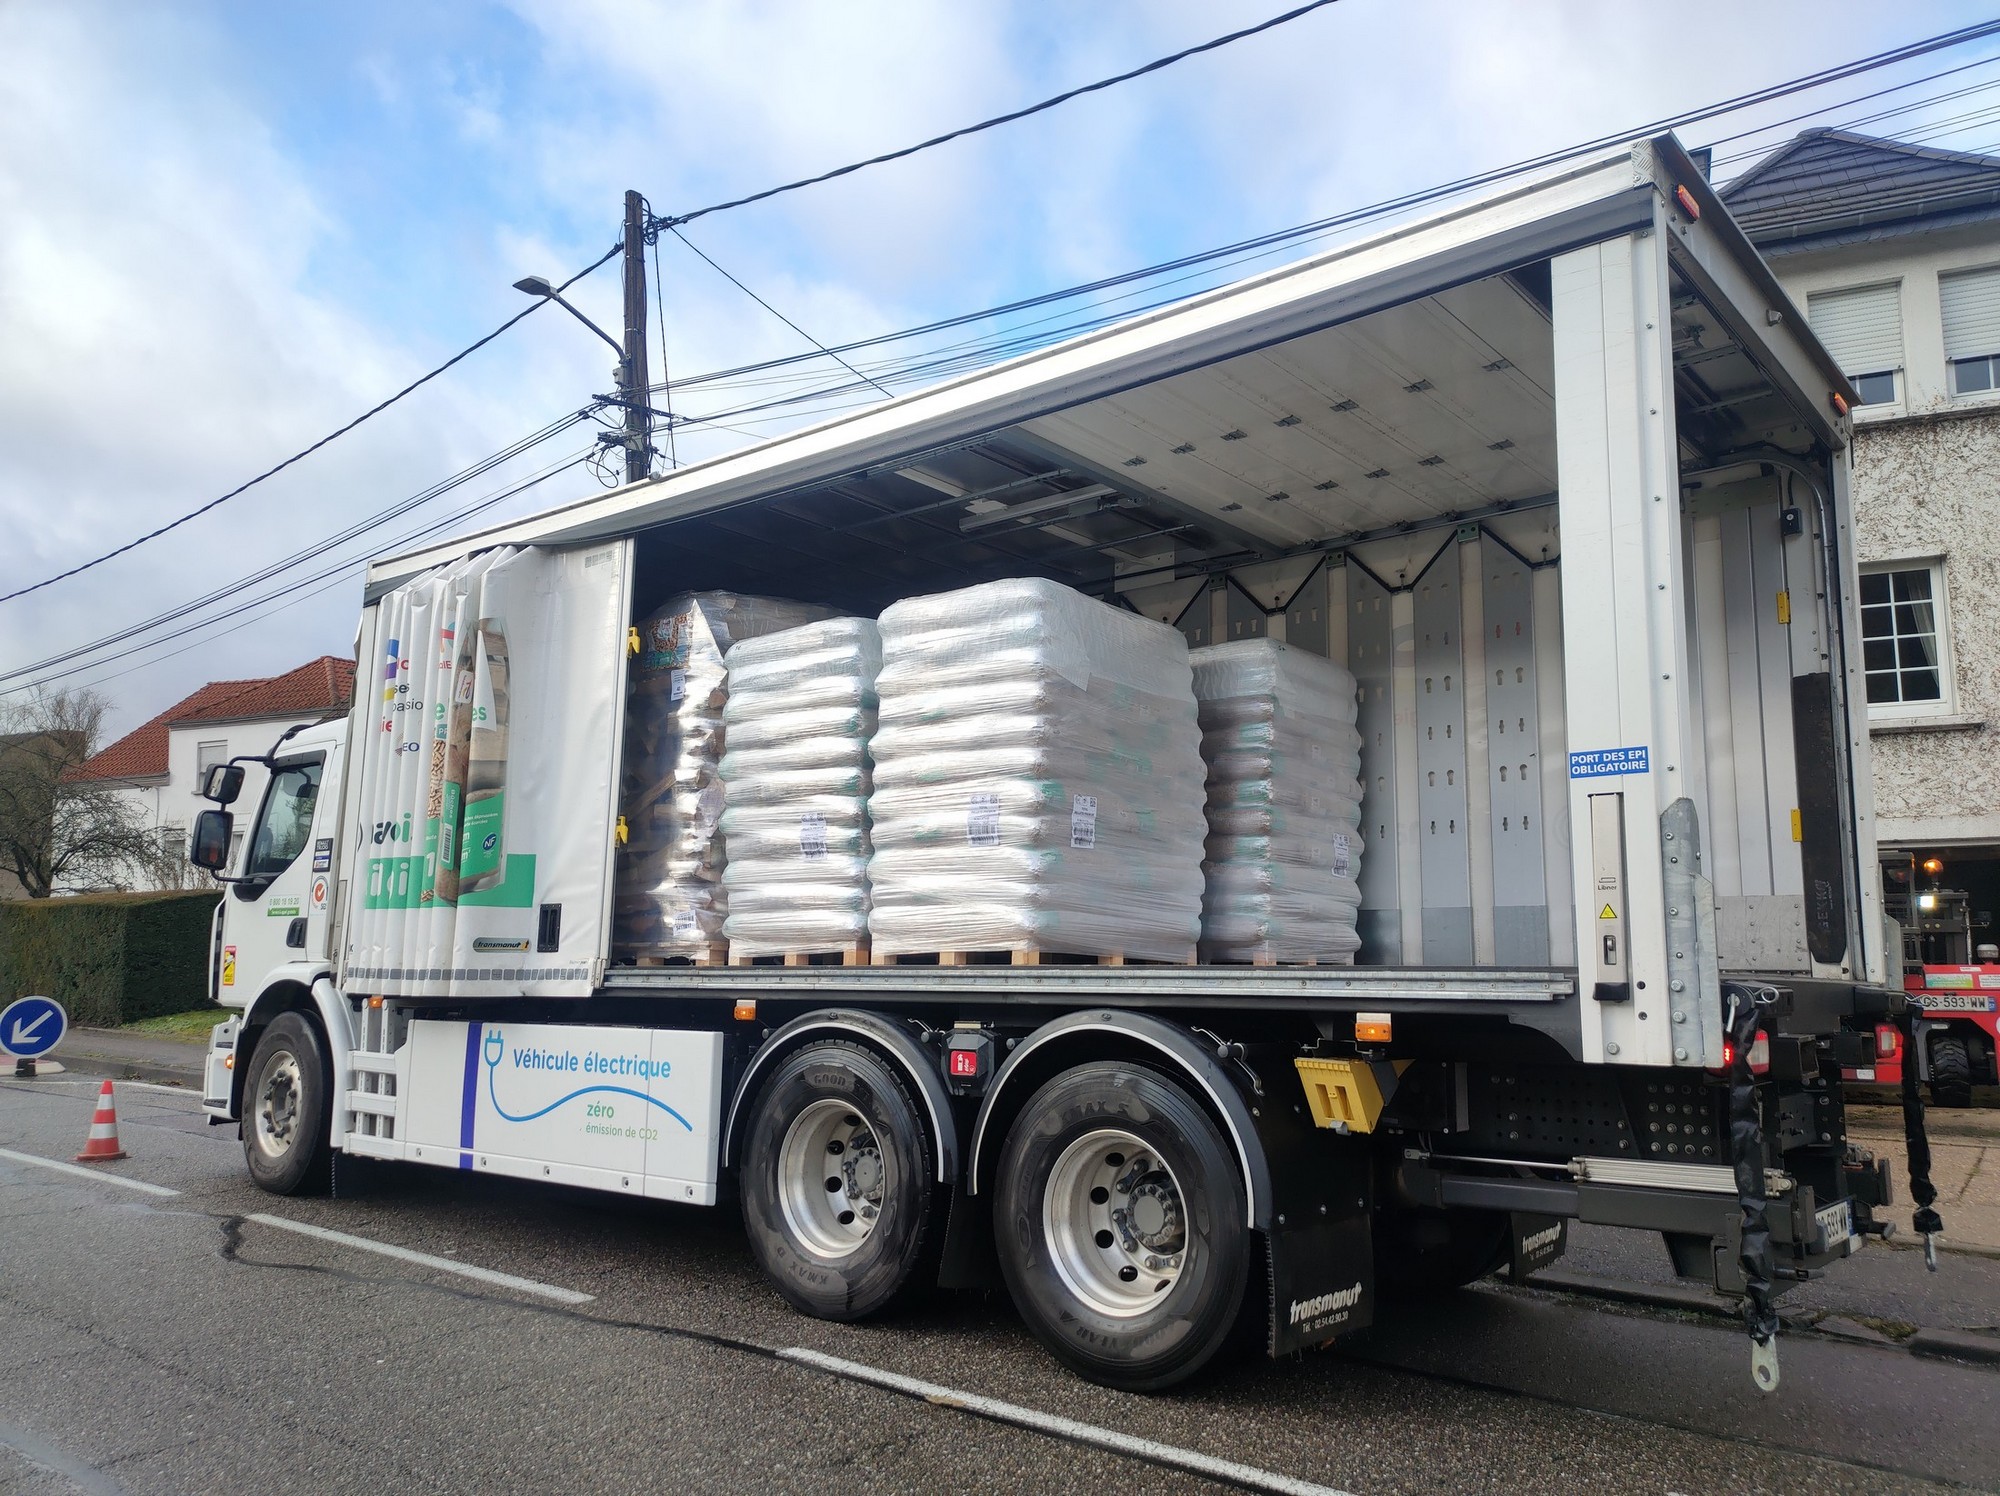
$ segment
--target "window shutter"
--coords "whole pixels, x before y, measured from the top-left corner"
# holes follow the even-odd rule
[[[1898,284],[1889,284],[1812,294],[1807,300],[1810,326],[1845,374],[1851,376],[1899,369],[1903,361]]]
[[[1939,277],[1946,359],[1960,359],[2000,353],[2000,267]]]

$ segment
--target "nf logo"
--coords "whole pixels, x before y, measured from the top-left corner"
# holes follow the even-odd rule
[[[1363,1285],[1359,1281],[1350,1288],[1304,1300],[1295,1300],[1290,1304],[1289,1321],[1293,1325],[1315,1320],[1331,1312],[1349,1310],[1357,1305],[1363,1292]]]
[[[497,844],[497,833],[487,835],[483,840],[481,844],[483,851],[489,852],[494,850]]]
[[[1521,1255],[1527,1256],[1554,1245],[1560,1238],[1562,1230],[1561,1224],[1557,1224],[1522,1237],[1520,1243]]]

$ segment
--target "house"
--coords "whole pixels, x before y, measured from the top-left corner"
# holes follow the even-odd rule
[[[1855,411],[1854,543],[1862,574],[1860,601],[1879,836],[1890,906],[1907,910],[1913,894],[1963,891],[1972,929],[1957,945],[1925,941],[1926,960],[1969,961],[1971,945],[1999,940],[2000,882],[2000,159],[1819,128],[1802,133],[1720,189],[1724,200],[1854,385],[1863,403]]]
[[[206,768],[240,755],[266,754],[285,730],[347,711],[353,695],[355,667],[352,660],[325,655],[289,672],[269,678],[211,682],[89,758],[71,779],[96,782],[133,799],[169,850],[183,851],[194,816],[208,804],[197,793]],[[237,807],[236,845],[240,844],[264,789],[264,772],[249,765]]]

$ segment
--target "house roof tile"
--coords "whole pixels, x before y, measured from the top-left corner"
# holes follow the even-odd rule
[[[275,677],[211,682],[93,755],[69,777],[79,780],[128,780],[164,777],[168,772],[168,737],[173,726],[297,717],[345,708],[351,702],[355,668],[352,660],[324,656]]]
[[[1881,139],[1837,129],[1805,130],[1719,190],[1745,234],[1765,252],[1802,248],[1829,235],[1847,235],[1858,229],[1935,222],[1939,215],[1981,211],[2000,217],[2000,158]]]

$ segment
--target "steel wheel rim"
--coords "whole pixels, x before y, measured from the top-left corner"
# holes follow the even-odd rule
[[[795,1238],[812,1254],[829,1262],[850,1256],[867,1241],[881,1215],[888,1168],[880,1145],[869,1123],[845,1099],[825,1098],[807,1105],[791,1123],[778,1150],[777,1193],[782,1213]]]
[[[297,1057],[291,1051],[280,1051],[265,1071],[260,1086],[256,1109],[256,1128],[260,1145],[268,1155],[281,1156],[289,1151],[296,1139],[299,1127],[302,1078]]]
[[[1167,1299],[1186,1267],[1190,1249],[1185,1196],[1172,1170],[1153,1146],[1122,1129],[1098,1129],[1080,1136],[1063,1151],[1051,1172],[1044,1194],[1044,1237],[1053,1266],[1071,1292],[1094,1311],[1113,1318],[1132,1318],[1148,1312]]]

